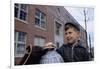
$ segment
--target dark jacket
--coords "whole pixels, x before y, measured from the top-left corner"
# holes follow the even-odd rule
[[[74,47],[71,46],[67,44],[65,44],[58,49],[57,48],[57,52],[63,57],[65,63],[66,62],[71,62],[84,61],[89,61],[89,54],[87,50],[85,50],[87,49],[79,45]]]

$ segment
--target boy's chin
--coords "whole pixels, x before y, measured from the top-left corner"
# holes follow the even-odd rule
[[[68,44],[73,44],[73,42],[71,41],[69,41]]]
[[[68,42],[68,44],[72,45],[73,44],[75,43],[73,42]]]

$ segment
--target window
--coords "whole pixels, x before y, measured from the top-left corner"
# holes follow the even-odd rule
[[[19,32],[15,31],[15,57],[23,57],[25,51],[26,39],[26,33],[22,32]]]
[[[59,49],[59,44],[60,46],[59,42],[56,42],[57,49],[58,47]]]
[[[15,4],[15,8],[14,15],[15,17],[24,21],[28,20],[27,19],[27,11],[28,13],[27,9],[28,11],[28,6],[25,4]]]
[[[61,16],[60,13],[61,12],[59,7],[58,9],[57,7],[57,12],[58,16]]]
[[[35,16],[35,25],[40,26],[38,27],[45,28],[46,26],[46,15],[42,12],[40,10],[36,9]]]
[[[16,15],[13,15],[17,18],[18,18],[18,14],[19,8],[19,4],[15,4],[15,9],[14,14]]]
[[[45,39],[40,37],[35,37],[34,42],[34,43],[35,46],[39,46],[43,47],[45,43]]]
[[[55,27],[56,25],[56,32],[55,30],[56,34],[56,35],[60,35],[61,24],[57,22],[54,23],[56,23]]]

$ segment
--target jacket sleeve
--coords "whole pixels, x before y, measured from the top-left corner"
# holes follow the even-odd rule
[[[90,61],[89,53],[85,48],[84,50],[83,61]]]
[[[60,47],[60,48],[56,50],[63,58],[63,49],[62,48],[64,47]]]

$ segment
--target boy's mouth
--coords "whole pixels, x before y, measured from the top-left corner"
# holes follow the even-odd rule
[[[68,41],[72,40],[72,38],[67,38]]]

